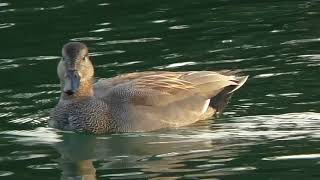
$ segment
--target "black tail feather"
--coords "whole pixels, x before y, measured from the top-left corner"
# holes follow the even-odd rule
[[[224,110],[234,91],[238,90],[246,81],[248,78],[248,76],[241,76],[243,77],[238,77],[237,82],[235,82],[239,85],[234,85],[226,87],[219,93],[216,96],[212,97],[210,102],[209,106],[215,109],[218,114],[222,113],[223,109]]]
[[[215,109],[217,113],[221,114],[227,105],[233,93],[229,93],[236,87],[234,86],[230,86],[225,88],[223,88],[225,89],[218,94],[212,98],[211,99],[209,106]]]

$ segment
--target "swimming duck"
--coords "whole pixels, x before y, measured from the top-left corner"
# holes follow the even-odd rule
[[[140,132],[151,131],[163,128],[186,126],[200,120],[208,118],[222,111],[234,91],[241,87],[246,81],[249,76],[237,76],[233,71],[193,71],[183,72],[153,71],[129,73],[106,79],[102,79],[94,83],[94,68],[88,56],[88,49],[85,44],[78,42],[69,42],[62,47],[62,57],[57,68],[57,73],[60,80],[61,90],[60,100],[52,112],[48,123],[50,127],[66,130],[95,134],[119,132]]]

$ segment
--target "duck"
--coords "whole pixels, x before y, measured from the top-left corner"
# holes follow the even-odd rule
[[[229,100],[232,94],[242,86],[247,80],[248,76],[238,75],[239,73],[235,71],[226,70],[218,71],[153,71],[135,72],[118,75],[110,78],[100,79],[95,82],[94,73],[94,67],[88,53],[88,48],[83,42],[69,42],[62,47],[62,56],[57,67],[57,72],[60,82],[61,92],[59,101],[52,111],[48,122],[48,126],[57,129],[82,133],[95,134],[114,133],[137,132],[144,132],[153,131],[165,128],[176,128],[189,125],[201,120],[207,119],[222,112]]]

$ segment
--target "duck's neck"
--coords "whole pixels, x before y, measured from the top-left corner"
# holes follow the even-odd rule
[[[61,92],[61,99],[64,100],[79,100],[85,98],[92,97],[94,93],[93,92],[93,80],[87,80],[89,81],[85,81],[81,82],[79,87],[76,93],[72,95],[68,95],[62,91]],[[61,87],[64,87],[64,85],[65,84],[61,83]]]

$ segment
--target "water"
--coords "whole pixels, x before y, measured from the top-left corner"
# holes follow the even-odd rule
[[[271,179],[319,179],[320,155],[320,100],[318,75],[320,62],[320,23],[320,1],[315,0],[269,1],[206,0],[188,1],[171,1],[167,0],[155,1],[140,0],[94,1],[83,0],[73,1],[21,1],[5,0],[0,2],[0,34],[1,38],[0,73],[0,179],[93,179]],[[58,101],[59,87],[56,69],[62,45],[70,41],[83,41],[90,47],[91,55],[95,65],[97,77],[110,77],[121,73],[150,70],[204,70],[237,69],[250,76],[249,80],[233,97],[223,116],[217,119],[198,123],[188,127],[145,133],[135,133],[92,136],[57,131],[46,126],[48,114]]]

